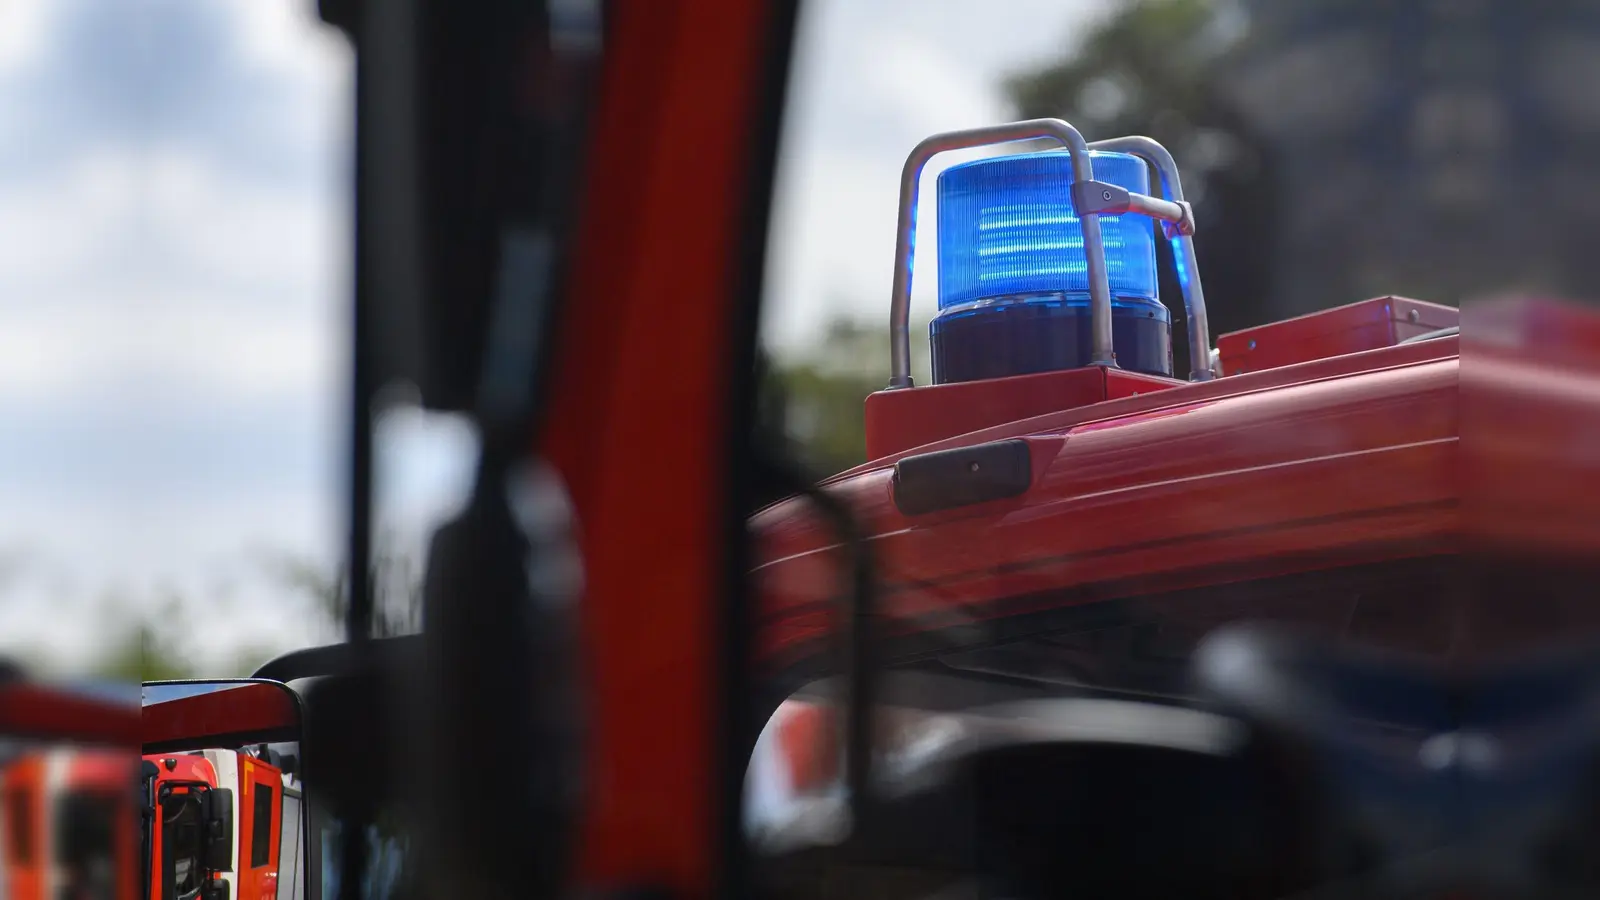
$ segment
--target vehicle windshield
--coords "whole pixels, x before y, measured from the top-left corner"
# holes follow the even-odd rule
[[[118,822],[121,815],[119,797],[109,791],[74,791],[66,793],[57,800],[54,854],[72,890],[69,896],[113,898],[115,892],[116,876],[114,852]]]
[[[202,885],[203,874],[200,864],[202,841],[202,813],[199,793],[184,789],[171,793],[162,799],[163,900],[181,900],[197,893]]]

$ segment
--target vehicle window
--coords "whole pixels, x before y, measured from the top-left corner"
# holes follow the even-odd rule
[[[188,896],[199,890],[202,885],[203,872],[200,866],[202,843],[202,825],[199,795],[191,792],[184,792],[170,795],[162,801],[163,821],[162,839],[167,872],[164,881],[170,893],[167,900]]]
[[[275,794],[272,785],[255,785],[252,845],[250,866],[255,869],[270,864],[270,844],[273,825],[274,803]]]
[[[115,798],[105,793],[72,792],[63,796],[58,804],[54,853],[68,883],[92,896],[110,897],[114,894],[117,875],[114,850],[122,812]]]
[[[72,867],[91,861],[91,857],[104,848],[112,846],[119,816],[117,801],[104,793],[85,793],[73,792],[61,797],[57,809],[55,854],[58,862]]]
[[[33,794],[31,788],[16,786],[9,789],[6,794],[7,820],[7,832],[9,836],[10,849],[9,856],[14,863],[25,866],[32,864],[35,852],[34,848],[35,840],[31,811]]]
[[[366,832],[368,853],[361,893],[362,900],[383,900],[400,895],[410,874],[408,866],[409,836],[403,827],[389,827],[382,825],[369,825]],[[324,898],[340,897],[343,822],[329,817],[321,831],[322,893]],[[392,817],[379,816],[380,822],[392,821]]]
[[[286,898],[297,898],[302,897],[305,877],[302,854],[302,797],[291,790],[285,790],[282,797],[282,808],[280,832],[279,871],[279,884],[289,888],[289,894],[282,894]]]

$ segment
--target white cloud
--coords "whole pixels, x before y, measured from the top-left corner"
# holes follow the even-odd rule
[[[332,192],[315,183],[291,188],[243,183],[228,169],[227,161],[180,151],[158,154],[144,161],[143,172],[151,242],[182,256],[182,269],[171,274],[176,277],[225,277],[245,285],[269,285],[302,308],[311,292],[325,296],[330,288],[343,290],[346,284],[332,280],[345,274],[349,252],[349,230],[344,191]]]
[[[336,148],[349,146],[353,135],[353,88],[354,56],[348,41],[340,30],[321,21],[316,8],[316,0],[233,0],[239,40],[237,51],[242,64],[263,69],[275,83],[291,86],[302,95],[318,95],[320,102],[294,104],[287,109],[284,124],[299,141]]]
[[[44,51],[48,32],[48,0],[0,0],[0,73],[22,68],[35,63]]]
[[[138,161],[127,156],[87,159],[62,182],[0,192],[0,292],[17,299],[0,310],[0,400],[49,402],[53,396],[136,375],[242,400],[267,395],[309,396],[338,383],[344,361],[343,324],[337,313],[345,287],[345,217],[333,198],[256,189],[233,182],[213,165],[186,166],[169,162],[150,165],[144,203],[136,203],[128,185]]]
[[[82,275],[81,264],[122,236],[127,218],[138,202],[137,160],[112,148],[91,149],[52,171],[24,180],[0,180],[0,282],[7,286],[8,301],[0,310],[5,314],[50,303],[53,298],[17,292],[18,286],[34,286],[46,281],[57,283]]]
[[[239,52],[244,59],[285,74],[303,75],[308,81],[323,83],[342,77],[346,45],[345,39],[339,30],[322,22],[318,13],[316,0],[255,0],[238,4],[236,16],[240,38]]]

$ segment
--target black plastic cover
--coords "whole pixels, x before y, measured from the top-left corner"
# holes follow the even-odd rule
[[[216,872],[230,872],[234,871],[233,846],[233,790],[225,788],[215,788],[203,793],[203,816],[206,828],[202,862],[203,868]]]
[[[901,512],[907,515],[920,515],[947,509],[1018,496],[1030,489],[1032,476],[1028,444],[1020,438],[916,455],[903,459],[896,465],[893,486],[894,501]]]

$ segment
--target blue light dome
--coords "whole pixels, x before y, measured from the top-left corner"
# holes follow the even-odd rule
[[[930,326],[935,384],[1082,367],[1091,361],[1090,298],[1082,226],[1071,205],[1072,159],[1064,149],[975,160],[949,168],[938,177],[939,314]],[[1154,220],[1142,214],[1102,215],[1100,219],[1113,308],[1113,337],[1120,367],[1156,375],[1171,376],[1170,315],[1158,297]],[[1095,179],[1146,195],[1150,192],[1150,171],[1144,160],[1128,154],[1097,151],[1090,153]]]
[[[948,168],[938,178],[939,309],[943,310],[991,298],[1040,293],[1089,296],[1081,222],[1074,212],[1069,192],[1073,179],[1070,155],[1064,151],[1047,151],[977,160]],[[1113,297],[1157,298],[1154,222],[1145,215],[1127,214],[1100,216],[1111,293]],[[1144,195],[1150,192],[1150,173],[1144,160],[1125,153],[1090,152],[1095,178]]]

